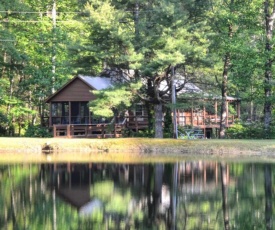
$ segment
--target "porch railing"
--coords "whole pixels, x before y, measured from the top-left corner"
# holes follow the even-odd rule
[[[185,116],[178,116],[177,119],[179,125],[186,126],[186,125],[195,126],[211,127],[218,126],[220,123],[220,116],[212,115],[206,115],[205,117],[199,116],[194,116],[189,115]],[[226,121],[226,125],[229,126],[233,124],[235,120],[235,116],[233,115],[229,115],[231,116],[228,116]]]
[[[127,116],[127,125],[126,123],[127,128],[137,132],[139,130],[143,130],[147,128],[148,126],[148,116]]]
[[[53,136],[56,137],[90,137],[99,138],[116,137],[120,137],[122,136],[122,132],[125,126],[125,121],[124,121],[117,124],[113,123],[105,124],[81,124],[53,125]]]
[[[71,137],[75,136],[78,137],[95,137],[99,138],[112,137],[118,137],[122,136],[122,131],[126,128],[135,131],[143,130],[148,128],[148,116],[129,116],[124,118],[117,118],[112,120],[111,123],[87,124],[57,124],[53,125],[53,133],[54,137],[64,136]],[[220,118],[219,116],[211,115],[207,115],[203,118],[202,116],[195,116],[187,115],[185,116],[177,116],[178,125],[183,126],[189,125],[203,128],[219,127]],[[235,120],[235,116],[231,115],[227,118],[226,126],[229,126],[233,124]]]

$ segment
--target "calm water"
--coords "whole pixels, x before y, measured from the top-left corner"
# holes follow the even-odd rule
[[[275,205],[274,195],[275,189],[274,185],[275,165],[271,164],[241,163],[227,163],[197,161],[193,162],[181,162],[170,164],[100,164],[96,163],[74,164],[24,164],[0,165],[0,229],[95,229],[189,229],[233,229],[271,229],[275,224],[275,216],[272,211]]]

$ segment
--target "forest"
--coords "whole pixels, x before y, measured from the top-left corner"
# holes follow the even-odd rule
[[[190,82],[196,84],[209,95],[219,95],[221,99],[221,111],[220,138],[228,136],[225,127],[225,102],[227,96],[241,98],[241,118],[237,125],[227,132],[233,137],[247,138],[252,131],[256,138],[275,138],[273,105],[275,101],[273,93],[274,85],[274,35],[273,27],[275,16],[275,2],[270,0],[119,0],[1,0],[0,7],[0,136],[47,136],[46,125],[48,110],[44,100],[77,74],[86,74],[92,76],[99,76],[107,70],[115,71],[123,77],[121,87],[114,88],[112,98],[105,98],[97,103],[105,106],[103,110],[98,109],[98,115],[112,115],[112,111],[122,110],[130,106],[136,100],[143,100],[154,121],[155,137],[163,137],[162,121],[161,119],[163,107],[170,107],[163,98],[171,92],[161,90],[160,85],[164,82],[171,87],[177,74],[184,77],[184,84]],[[176,85],[175,90],[180,91],[184,85]],[[134,74],[124,77],[132,69]],[[93,103],[95,113],[97,105]]]

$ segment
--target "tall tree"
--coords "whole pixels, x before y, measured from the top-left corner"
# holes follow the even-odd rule
[[[171,73],[172,67],[176,67],[176,69],[184,64],[187,66],[187,60],[192,58],[204,56],[206,52],[205,44],[208,42],[202,37],[205,36],[197,33],[194,25],[189,25],[188,22],[189,13],[186,5],[179,0],[169,4],[165,1],[135,1],[127,3],[125,7],[124,3],[107,1],[95,1],[91,4],[87,5],[87,9],[90,13],[89,21],[90,33],[90,38],[89,43],[85,49],[95,57],[88,59],[95,63],[113,70],[117,70],[124,71],[124,76],[128,75],[123,81],[130,82],[142,81],[143,87],[135,94],[142,100],[154,106],[155,130],[155,138],[163,138],[162,124],[163,120],[163,107],[165,100],[170,94],[171,80]],[[135,71],[133,75],[127,74],[131,69]],[[91,54],[81,56],[87,59]],[[180,85],[177,90],[182,89]]]
[[[1,11],[0,16],[1,21],[0,26],[0,44],[2,52],[0,53],[1,85],[3,95],[1,98],[1,111],[5,111],[9,126],[5,127],[12,136],[15,128],[20,129],[29,125],[39,124],[46,115],[46,110],[44,100],[51,93],[51,89],[57,89],[70,77],[71,69],[66,62],[70,59],[67,52],[67,45],[69,41],[70,25],[74,16],[79,14],[75,11],[82,7],[77,0],[69,0],[63,1],[56,6],[56,23],[54,26],[53,15],[53,1],[49,0],[41,2],[30,0],[23,1],[14,1],[11,5],[11,1],[1,1],[0,6]]]
[[[270,132],[272,117],[272,68],[274,60],[273,53],[273,40],[272,42],[274,26],[275,12],[275,1],[267,0],[265,0],[264,3],[265,25],[265,30],[266,34],[265,39],[266,44],[265,49],[266,58],[265,65],[265,73],[264,92],[265,96],[264,109],[264,125],[266,136],[266,138],[270,138]]]
[[[246,1],[234,0],[226,1],[222,0],[220,1],[212,1],[212,10],[207,12],[207,18],[210,19],[209,24],[212,30],[211,41],[210,51],[215,59],[220,58],[221,61],[214,63],[216,71],[214,74],[222,77],[217,77],[221,92],[221,109],[220,113],[221,117],[219,134],[221,138],[225,138],[226,131],[227,109],[227,95],[239,97],[240,95],[240,90],[237,86],[241,81],[246,92],[248,92],[248,86],[256,83],[253,79],[261,62],[259,62],[259,46],[256,45],[260,29],[260,5],[261,1]],[[252,55],[252,53],[257,55]]]

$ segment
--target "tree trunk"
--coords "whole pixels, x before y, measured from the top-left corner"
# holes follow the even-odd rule
[[[175,230],[176,229],[177,209],[177,199],[178,181],[178,162],[174,164],[173,167],[172,182],[170,198],[170,210],[171,214],[170,227],[171,230]],[[184,227],[183,229],[185,229]],[[185,224],[185,221],[184,222]]]
[[[150,136],[153,135],[154,124],[153,119],[152,109],[152,105],[150,103],[146,102],[145,101],[146,112],[147,110],[148,122],[148,134],[149,132]]]
[[[220,117],[220,132],[219,134],[220,138],[225,138],[226,122],[228,114],[227,113],[227,104],[226,106],[227,100],[227,92],[228,74],[228,70],[230,63],[230,58],[228,53],[225,58],[224,65],[223,77],[222,84],[222,89],[221,87],[222,93],[222,99]]]
[[[230,229],[229,220],[228,200],[228,195],[227,188],[228,184],[227,177],[226,168],[226,164],[224,163],[220,163],[221,176],[222,194],[222,204],[223,212],[224,224],[224,228],[225,230],[229,230]]]
[[[271,100],[272,92],[272,70],[273,60],[271,56],[272,54],[272,37],[274,20],[275,12],[275,4],[273,0],[273,4],[271,7],[271,2],[270,0],[266,0],[264,4],[265,21],[266,37],[266,43],[265,50],[268,56],[265,65],[265,72],[264,93],[265,97],[264,108],[264,122],[265,138],[270,138],[270,130],[272,118],[272,104]]]
[[[155,164],[154,177],[154,185],[152,197],[153,197],[153,219],[155,219],[158,215],[160,211],[161,195],[162,188],[163,182],[164,165],[162,164]]]
[[[221,139],[225,138],[226,122],[228,114],[227,113],[227,89],[228,79],[228,75],[230,64],[230,52],[227,52],[225,56],[224,63],[223,76],[221,89],[222,93],[222,100],[220,118],[220,129],[219,136]],[[229,38],[231,38],[233,34],[232,26],[231,23],[228,27],[228,34]]]
[[[151,103],[147,102],[146,103],[146,107],[148,115],[148,132],[151,134],[153,134],[154,127],[153,114],[152,109],[153,111],[153,105]],[[152,85],[152,81],[149,79],[147,81],[147,95],[150,97],[154,97],[154,93],[153,95],[154,90]]]
[[[163,134],[162,119],[163,116],[162,105],[160,102],[159,104],[155,104],[154,106],[155,118],[155,138],[163,138]]]

